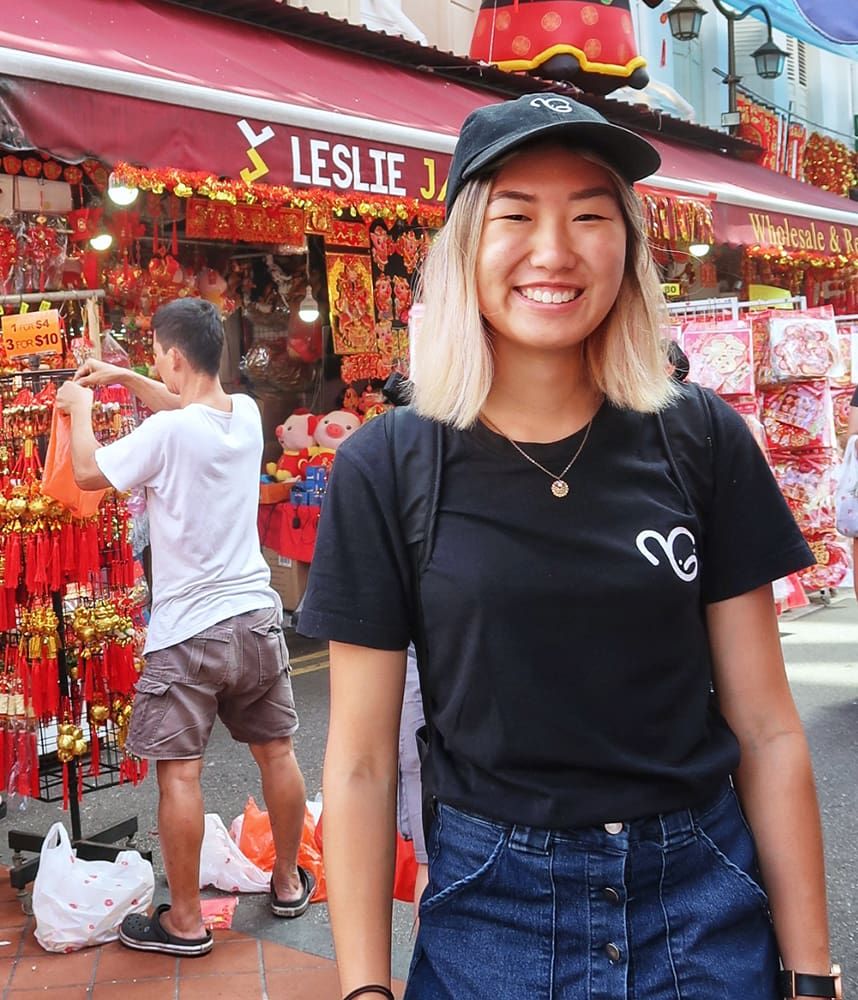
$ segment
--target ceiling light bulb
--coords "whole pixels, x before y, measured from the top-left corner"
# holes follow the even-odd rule
[[[139,192],[139,188],[127,186],[117,179],[115,173],[109,174],[107,195],[114,204],[125,207],[131,204],[137,199]]]
[[[702,258],[706,256],[711,249],[710,244],[691,244],[688,249],[691,255],[697,258]]]
[[[108,232],[103,232],[94,236],[88,241],[91,248],[97,251],[103,251],[108,249],[113,243],[113,236]]]
[[[299,307],[299,318],[306,323],[311,323],[318,319],[319,315],[319,309],[317,301],[313,296],[309,285]]]

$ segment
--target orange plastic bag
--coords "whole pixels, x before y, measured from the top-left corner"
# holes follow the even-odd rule
[[[242,853],[264,871],[271,871],[274,866],[276,855],[268,812],[259,809],[253,797],[249,797],[244,813],[238,845]],[[315,833],[316,825],[310,810],[305,806],[304,823],[297,861],[300,866],[313,874],[316,880],[316,886],[311,902],[324,902],[327,898],[325,876],[321,853],[315,842]]]
[[[87,491],[79,488],[74,480],[71,449],[71,422],[69,416],[62,413],[55,407],[53,411],[50,435],[41,484],[42,492],[60,503],[76,517],[89,517],[96,513],[106,490]]]
[[[418,867],[414,851],[413,842],[406,839],[397,831],[397,839],[394,878],[393,898],[408,903],[413,902]],[[315,843],[318,850],[322,852],[322,837],[323,815],[320,815],[315,832]]]

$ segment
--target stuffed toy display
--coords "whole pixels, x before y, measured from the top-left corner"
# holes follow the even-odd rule
[[[305,409],[297,409],[280,425],[276,427],[275,432],[283,453],[277,463],[269,462],[266,466],[266,473],[278,482],[302,477],[310,456],[310,448],[316,444],[314,434],[319,418]]]
[[[359,415],[347,410],[334,410],[317,419],[313,436],[315,444],[309,448],[309,459],[307,463],[308,467],[321,466],[330,471],[336,451],[341,444],[356,431],[361,424],[361,419]]]

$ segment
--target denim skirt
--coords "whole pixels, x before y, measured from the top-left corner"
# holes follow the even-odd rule
[[[570,830],[548,830],[500,824],[439,803],[429,839],[429,883],[420,904],[420,924],[404,1000],[777,1000],[778,955],[765,892],[761,885],[753,840],[731,785],[726,785],[703,806],[622,823]]]

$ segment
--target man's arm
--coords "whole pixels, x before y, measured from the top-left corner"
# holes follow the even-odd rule
[[[96,359],[90,358],[81,365],[74,377],[76,383],[88,388],[104,385],[115,384],[123,385],[137,396],[145,406],[154,412],[163,410],[180,408],[181,404],[178,394],[173,393],[162,383],[142,375],[132,370],[113,365]]]
[[[100,446],[94,434],[91,415],[93,398],[92,390],[85,388],[74,382],[68,381],[58,389],[55,405],[65,419],[71,419],[71,445],[73,474],[78,487],[84,490],[95,490],[107,488],[112,485],[101,472],[95,460],[95,452]]]

